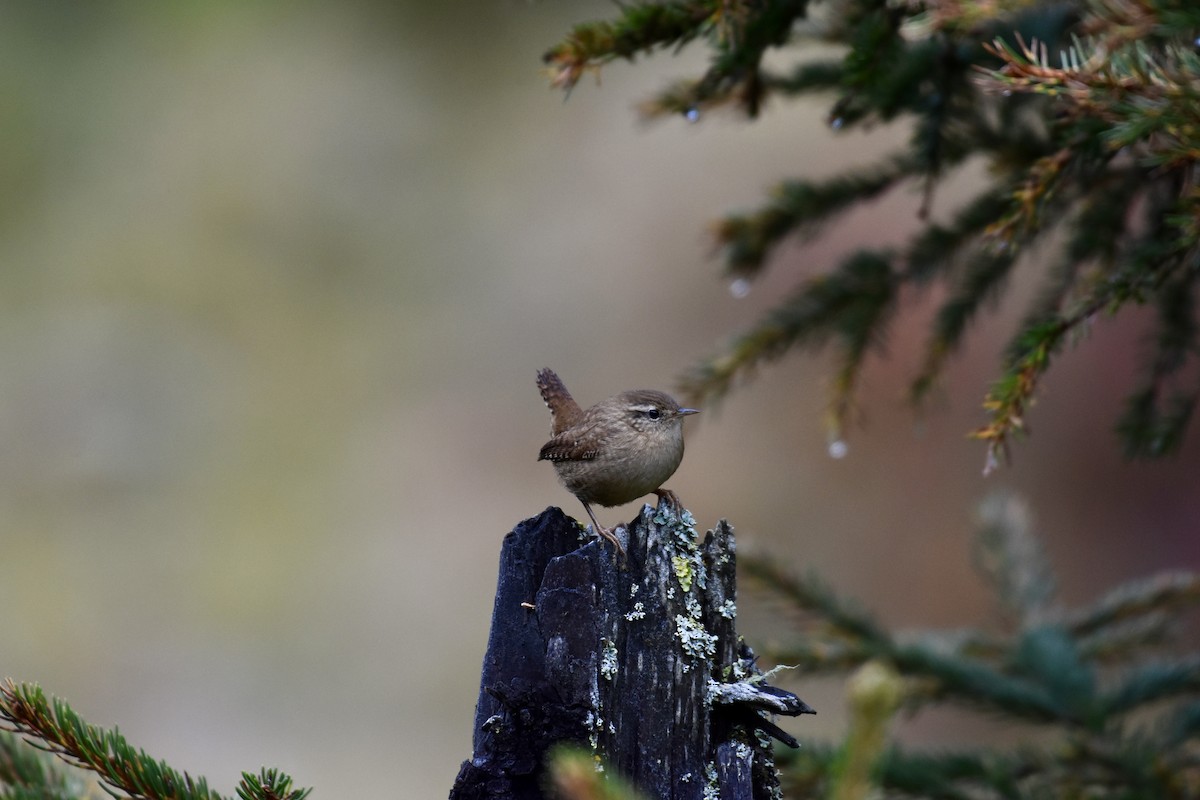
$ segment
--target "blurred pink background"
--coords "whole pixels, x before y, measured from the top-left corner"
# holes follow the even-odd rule
[[[443,797],[470,749],[472,716],[502,534],[550,504],[583,515],[536,454],[550,427],[533,382],[537,367],[553,366],[584,405],[625,388],[670,388],[681,371],[780,300],[801,274],[816,274],[859,245],[899,242],[916,223],[919,193],[899,193],[853,215],[814,244],[792,246],[745,300],[733,298],[712,256],[706,225],[723,212],[754,207],[778,178],[835,174],[906,140],[904,126],[836,136],[824,125],[822,104],[771,106],[755,124],[730,116],[640,124],[633,107],[653,91],[704,68],[702,50],[612,66],[563,100],[540,71],[540,54],[576,22],[613,14],[611,3],[480,2],[467,5],[287,2],[128,2],[8,4],[0,12],[0,543],[0,675],[40,683],[96,724],[115,725],[135,744],[230,793],[241,771],[276,765],[324,797]],[[990,491],[1014,489],[1031,505],[1068,602],[1085,602],[1114,582],[1200,561],[1197,433],[1174,461],[1126,464],[1110,431],[1132,378],[1146,318],[1105,319],[1050,373],[1012,467],[983,478],[984,447],[967,438],[1003,346],[1039,278],[1032,262],[951,366],[939,396],[920,417],[903,404],[937,294],[914,298],[862,384],[860,416],[844,459],[830,459],[822,419],[829,360],[797,353],[688,424],[688,456],[671,484],[705,527],[727,516],[745,547],[770,553],[796,570],[812,568],[896,627],[959,626],[995,620],[990,598],[968,563],[974,509]],[[840,684],[794,685],[821,714],[785,724],[799,735],[838,737],[843,727]],[[768,603],[743,598],[742,632],[759,647],[789,633]],[[950,215],[984,173],[974,163],[937,195],[935,216]],[[899,734],[932,743],[961,740],[964,729],[916,722]],[[636,514],[633,504],[601,515],[609,524]]]

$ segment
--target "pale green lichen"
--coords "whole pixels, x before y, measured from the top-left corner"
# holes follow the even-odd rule
[[[676,615],[676,637],[680,640],[683,652],[694,661],[700,661],[715,655],[716,649],[717,637],[709,633],[700,622],[693,618],[682,615]],[[690,665],[685,661],[682,666],[684,672],[690,671]]]
[[[676,576],[684,593],[689,592],[692,584],[693,576],[692,566],[688,557],[681,555],[672,556],[672,565]]]
[[[593,752],[597,751],[599,744],[599,733],[602,729],[603,722],[600,717],[591,711],[588,711],[585,720],[585,726],[589,731],[589,746]]]
[[[702,553],[698,547],[694,547],[689,554],[690,561],[695,583],[702,589],[705,589],[707,585],[707,567],[704,561]]]
[[[721,794],[718,778],[718,773],[714,762],[708,762],[705,766],[705,777],[706,783],[703,794],[703,800],[720,800]]]
[[[722,616],[728,619],[735,619],[737,612],[736,604],[731,600],[726,600],[717,608],[717,612]]]
[[[617,673],[618,669],[618,652],[614,643],[606,638],[601,641],[603,641],[603,646],[600,665],[600,674],[607,680],[611,681]]]
[[[794,665],[778,664],[764,673],[750,677],[750,683],[757,683],[769,680],[783,671],[796,670],[800,668],[800,664]]]
[[[664,503],[653,516],[653,522],[663,527],[670,536],[665,542],[671,555],[673,570],[684,592],[689,592],[694,584],[705,589],[707,580],[707,569],[695,529],[695,521],[690,512],[684,509],[677,512]]]
[[[643,603],[639,601],[635,603],[632,611],[626,613],[624,616],[627,621],[632,621],[644,619],[646,615]]]
[[[682,509],[677,512],[673,507],[665,503],[660,503],[652,518],[653,522],[668,529],[680,545],[686,548],[696,547],[696,524],[694,518],[688,509]]]

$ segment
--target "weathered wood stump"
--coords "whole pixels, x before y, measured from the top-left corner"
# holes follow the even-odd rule
[[[518,525],[503,541],[495,606],[475,719],[474,757],[463,765],[450,795],[452,799],[542,800],[546,751],[556,743],[571,742],[593,749],[603,768],[621,774],[649,797],[665,800],[762,800],[780,795],[768,735],[796,747],[796,740],[770,722],[766,714],[816,713],[796,696],[758,681],[753,652],[736,636],[735,544],[732,529],[723,521],[698,542],[690,513],[677,513],[665,506],[657,511],[646,505],[637,520],[617,533],[626,542],[627,564],[617,562],[611,545],[594,539],[556,507]]]

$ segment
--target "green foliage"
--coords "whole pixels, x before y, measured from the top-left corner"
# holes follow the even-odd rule
[[[1182,653],[1167,649],[1168,620],[1200,603],[1200,574],[1172,573],[1123,585],[1084,609],[1067,609],[1054,601],[1054,579],[1021,503],[1000,496],[986,504],[976,542],[976,565],[997,594],[999,629],[894,635],[814,578],[797,579],[780,571],[772,560],[740,557],[746,574],[790,606],[804,619],[794,643],[778,646],[768,656],[797,666],[800,676],[854,671],[850,685],[851,725],[845,740],[838,746],[806,741],[800,750],[776,753],[791,797],[857,797],[870,796],[940,798],[1151,798],[1169,800],[1200,797],[1200,652]],[[982,749],[917,754],[885,742],[886,725],[900,711],[913,715],[942,706],[962,707],[1008,725],[1022,723],[1040,729],[1039,743],[1006,751]]]
[[[130,797],[152,800],[225,800],[220,794],[207,788],[206,780],[182,773],[130,746],[118,730],[106,730],[86,723],[62,699],[48,698],[38,686],[8,682],[0,687],[0,726],[27,739],[27,744],[14,735],[0,732],[0,799],[9,800],[36,798],[51,800],[102,796],[85,785],[75,772],[68,772],[33,749],[52,753],[71,765],[94,773],[110,795],[118,791]],[[244,772],[236,794],[243,800],[303,800],[311,790],[292,788],[291,778],[275,770],[263,768],[258,775]]]
[[[828,412],[833,435],[841,437],[866,356],[883,337],[900,304],[936,284],[946,285],[910,395],[916,404],[924,399],[982,311],[1002,294],[1015,266],[1029,260],[1030,247],[1055,233],[1056,255],[1038,257],[1044,285],[1015,334],[984,406],[990,419],[972,434],[986,443],[989,469],[1007,454],[1012,440],[1027,431],[1027,415],[1042,380],[1065,345],[1079,339],[1094,319],[1136,304],[1157,309],[1157,330],[1147,346],[1142,378],[1117,426],[1129,456],[1158,456],[1178,449],[1200,392],[1194,286],[1200,275],[1200,52],[1200,11],[1176,0],[1008,0],[1004,2],[846,0],[839,2],[693,0],[622,5],[616,21],[582,24],[546,55],[557,85],[569,88],[587,71],[663,47],[705,42],[712,59],[703,76],[676,84],[642,106],[646,115],[682,114],[691,122],[722,106],[756,117],[768,102],[819,93],[831,98],[829,122],[837,130],[898,121],[913,131],[906,147],[875,165],[821,181],[794,179],[782,181],[762,208],[729,216],[713,226],[728,276],[740,289],[773,264],[782,241],[809,236],[864,200],[916,185],[926,198],[916,213],[924,224],[901,249],[859,252],[816,276],[803,276],[796,291],[762,320],[684,376],[682,387],[691,400],[717,399],[761,365],[799,347],[835,347],[839,359]],[[986,161],[990,183],[949,223],[928,219],[935,187],[971,158]],[[762,61],[769,48],[786,48],[797,64],[789,69],[768,69]],[[805,47],[815,41],[841,48],[841,59],[807,58]],[[810,7],[829,6],[821,20],[809,20]]]
[[[548,758],[548,765],[550,796],[564,800],[644,800],[644,796],[619,777],[615,777],[599,769],[594,755],[589,751],[564,744],[552,750]]]
[[[77,775],[59,767],[53,760],[10,733],[0,731],[0,798],[7,800],[70,800],[90,796],[88,788]]]
[[[262,768],[257,776],[251,773],[243,773],[242,780],[236,790],[238,797],[242,800],[258,800],[266,798],[272,800],[304,800],[310,793],[311,789],[292,789],[292,778],[272,768]]]

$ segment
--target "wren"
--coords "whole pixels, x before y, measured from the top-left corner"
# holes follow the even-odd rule
[[[661,487],[679,467],[684,452],[683,421],[687,415],[698,413],[697,409],[683,408],[670,396],[660,391],[646,390],[626,391],[599,402],[585,410],[574,400],[556,373],[548,368],[537,373],[537,384],[543,400],[552,413],[552,438],[541,448],[538,459],[551,461],[562,484],[580,500],[593,523],[597,534],[611,541],[623,559],[624,549],[613,531],[600,525],[591,507],[593,503],[608,507],[622,504],[652,493],[677,508],[681,505],[674,493]]]

